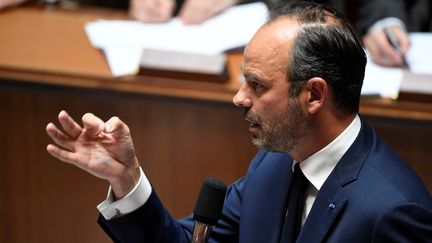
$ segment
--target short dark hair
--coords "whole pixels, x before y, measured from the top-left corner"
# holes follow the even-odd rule
[[[290,96],[297,96],[301,89],[310,78],[317,77],[323,78],[334,90],[334,98],[337,104],[346,112],[351,113],[355,113],[359,111],[360,93],[363,82],[366,62],[366,56],[357,31],[343,15],[334,9],[324,5],[310,2],[296,2],[292,3],[285,3],[277,5],[270,9],[267,24],[284,17],[294,17],[300,25],[300,29],[292,48],[292,55],[287,68],[287,79],[291,84],[291,88],[289,92]]]

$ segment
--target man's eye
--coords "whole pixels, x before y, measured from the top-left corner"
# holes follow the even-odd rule
[[[259,83],[255,82],[251,82],[251,85],[255,88],[262,88],[263,86]]]

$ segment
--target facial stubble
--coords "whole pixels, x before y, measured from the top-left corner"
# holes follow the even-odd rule
[[[301,138],[305,136],[306,129],[309,123],[306,115],[302,110],[299,104],[298,98],[290,98],[290,101],[286,109],[265,120],[261,118],[250,109],[246,112],[245,119],[251,123],[258,124],[260,128],[252,134],[252,143],[259,148],[269,151],[282,152],[292,152],[298,145]]]

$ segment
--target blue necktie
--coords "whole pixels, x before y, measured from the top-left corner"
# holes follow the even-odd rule
[[[305,201],[305,195],[307,187],[308,181],[302,172],[300,168],[298,163],[295,165],[293,177],[290,188],[288,208],[287,209],[287,214],[284,223],[281,235],[280,242],[283,243],[292,243],[296,242],[299,233],[301,229],[301,225],[302,215],[304,209]]]

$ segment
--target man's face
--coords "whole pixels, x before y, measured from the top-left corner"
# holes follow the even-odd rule
[[[260,148],[272,151],[291,152],[295,149],[301,139],[305,134],[308,123],[307,113],[302,109],[300,96],[294,97],[289,97],[289,91],[290,85],[286,78],[286,71],[288,63],[290,59],[291,46],[296,33],[296,23],[292,22],[292,27],[287,28],[287,22],[290,19],[284,19],[270,24],[261,28],[250,42],[245,50],[242,66],[242,70],[245,80],[242,84],[241,88],[233,99],[234,104],[245,109],[245,118],[250,123],[249,130],[252,135],[252,140],[253,144]]]
[[[290,98],[288,104],[285,108],[275,110],[265,107],[274,106],[270,103],[263,105],[264,112],[249,108],[245,108],[245,118],[250,124],[249,129],[252,135],[252,143],[259,148],[271,151],[290,152],[297,146],[299,141],[304,135],[305,130],[304,128],[307,123],[307,118],[301,109],[297,98]],[[259,103],[258,99],[255,103]]]

